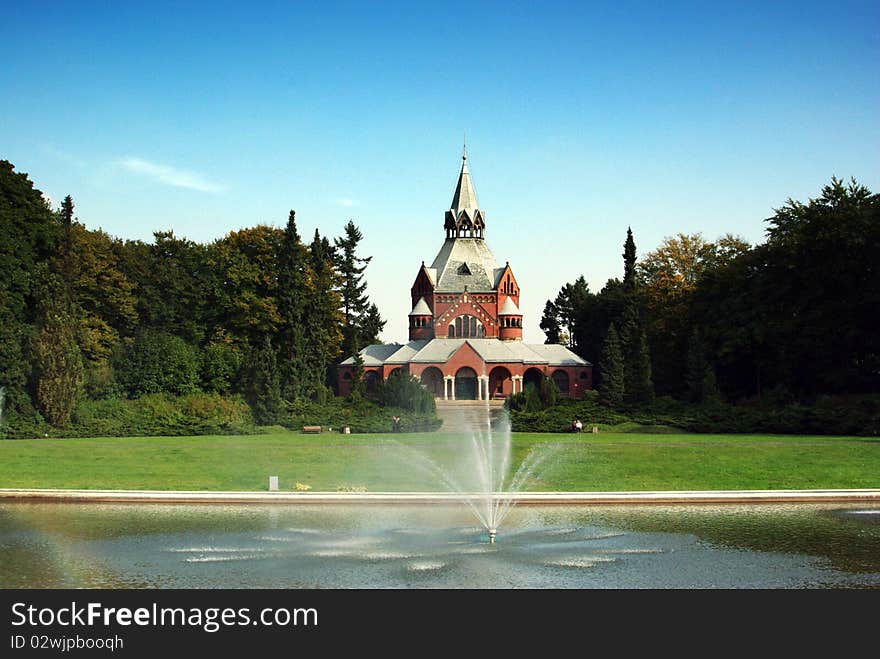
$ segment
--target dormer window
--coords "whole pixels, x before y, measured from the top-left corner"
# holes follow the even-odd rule
[[[468,267],[466,263],[462,263],[459,267],[457,271],[458,275],[468,275],[466,276],[473,275],[471,271]]]

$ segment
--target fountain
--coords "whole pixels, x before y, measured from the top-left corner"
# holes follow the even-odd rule
[[[456,466],[444,465],[422,452],[406,447],[416,465],[436,478],[451,493],[457,495],[471,510],[482,527],[486,530],[489,544],[495,544],[499,527],[516,502],[516,494],[522,490],[544,462],[555,452],[556,447],[545,445],[533,447],[526,456],[513,474],[509,476],[512,456],[512,438],[509,421],[506,414],[496,428],[492,427],[490,411],[487,403],[484,429],[473,429],[466,445],[465,464]]]

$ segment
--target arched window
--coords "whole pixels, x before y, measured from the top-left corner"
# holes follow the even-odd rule
[[[552,379],[555,384],[561,393],[565,394],[569,394],[569,385],[570,381],[567,373],[561,370],[556,370],[552,375]]]
[[[454,336],[461,338],[481,338],[485,337],[485,329],[482,323],[476,317],[467,315],[456,317],[454,328],[454,334],[450,333],[450,337]],[[450,325],[450,331],[452,331],[452,325]]]
[[[453,339],[456,335],[455,330],[455,326],[451,323],[448,328],[448,337]]]

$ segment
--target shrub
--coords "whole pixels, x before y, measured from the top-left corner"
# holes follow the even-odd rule
[[[379,382],[379,400],[383,406],[399,408],[420,414],[433,413],[435,409],[435,401],[432,393],[426,390],[419,379],[409,374],[403,374],[399,371],[393,373],[383,382]]]
[[[117,366],[117,379],[131,397],[157,393],[188,394],[197,391],[201,364],[198,350],[179,337],[162,332],[152,331],[144,331],[137,336],[132,344],[125,349]]]
[[[213,434],[239,434],[252,432],[254,428],[249,408],[240,396],[226,396],[199,393],[178,397],[167,394],[148,394],[132,400],[122,398],[81,401],[75,409],[70,426],[63,432],[52,433],[56,436],[171,436]]]
[[[201,384],[203,389],[209,392],[226,393],[231,390],[240,369],[242,360],[239,352],[229,344],[221,342],[211,342],[202,350],[201,371]]]
[[[401,417],[401,432],[419,432],[436,430],[442,423],[433,410],[429,413],[420,413],[393,407],[384,407],[377,403],[366,400],[356,402],[340,397],[331,397],[323,404],[305,398],[283,403],[280,422],[287,427],[296,430],[308,425],[316,425],[341,431],[346,425],[355,433],[386,433],[392,431],[392,416]]]

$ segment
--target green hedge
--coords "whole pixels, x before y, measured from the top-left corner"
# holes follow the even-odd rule
[[[179,436],[213,434],[249,434],[263,432],[262,428],[255,425],[250,408],[241,396],[210,393],[199,393],[182,396],[163,394],[148,394],[135,399],[115,398],[79,401],[69,424],[63,429],[52,428],[38,417],[32,419],[16,418],[8,419],[1,435],[9,439],[42,437],[157,436]],[[392,415],[401,417],[401,432],[422,432],[436,430],[442,424],[433,411],[420,413],[393,407],[383,407],[371,401],[352,403],[344,398],[331,398],[323,403],[307,400],[283,404],[279,423],[288,429],[299,430],[304,426],[314,425],[341,430],[346,425],[355,433],[386,433],[392,431]]]
[[[392,416],[401,417],[401,432],[424,432],[436,430],[442,423],[433,410],[426,412],[414,412],[404,409],[392,407],[384,407],[369,401],[353,402],[344,398],[333,398],[323,403],[307,400],[303,400],[283,404],[281,424],[292,429],[299,429],[308,425],[317,425],[335,430],[348,426],[353,433],[386,433],[392,431]]]
[[[174,396],[167,394],[149,394],[133,400],[123,399],[87,400],[80,402],[76,407],[70,427],[49,433],[55,436],[145,436],[152,435],[175,436],[211,434],[240,434],[252,432],[254,428],[250,409],[240,396],[227,396],[200,393],[181,396]]]
[[[510,410],[512,429],[519,432],[568,432],[573,420],[580,418],[587,432],[594,425],[605,431],[632,432],[666,432],[673,430],[708,433],[761,433],[877,436],[880,432],[880,396],[846,397],[821,397],[809,403],[763,404],[756,403],[733,405],[719,402],[707,405],[696,405],[667,398],[660,398],[650,405],[628,410],[613,410],[601,404],[593,391],[586,398],[578,401],[563,400],[540,411]]]

